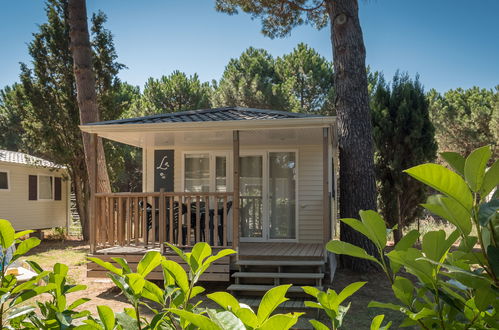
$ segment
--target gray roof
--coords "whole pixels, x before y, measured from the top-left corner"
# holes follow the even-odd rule
[[[248,120],[265,120],[286,119],[316,117],[323,117],[318,115],[288,112],[284,111],[234,107],[219,108],[195,110],[179,112],[160,114],[142,117],[107,121],[86,124],[89,125],[103,125],[126,124],[140,124],[163,123],[188,122],[202,122],[225,121]]]
[[[23,153],[5,150],[0,149],[0,161],[17,164],[37,166],[42,167],[59,168],[63,168],[63,166],[54,163],[44,159]]]

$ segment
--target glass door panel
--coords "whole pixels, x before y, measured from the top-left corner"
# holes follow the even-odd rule
[[[241,236],[247,238],[263,238],[263,192],[263,156],[258,155],[256,156],[240,156],[240,213],[241,227],[242,231]]]
[[[225,156],[215,156],[215,191],[218,192],[227,192],[227,157]]]
[[[269,190],[268,194],[269,210],[269,234],[271,239],[296,239],[296,155],[294,152],[269,152]]]
[[[186,192],[210,192],[210,161],[209,154],[186,154],[184,159],[185,163],[184,168],[185,173],[184,176],[184,188]]]

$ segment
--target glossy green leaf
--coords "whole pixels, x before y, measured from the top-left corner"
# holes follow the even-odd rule
[[[442,152],[440,154],[443,159],[458,173],[463,176],[464,176],[464,172],[465,164],[466,159],[458,153],[454,152]]]
[[[115,317],[113,310],[110,307],[102,305],[101,306],[97,306],[97,310],[101,321],[103,323],[104,327],[105,330],[113,330],[116,322]]]
[[[221,329],[247,330],[244,323],[232,313],[228,311],[217,312],[209,309],[208,314],[211,320],[215,322]]]
[[[14,239],[18,239],[19,238],[30,234],[36,231],[32,230],[24,230],[22,231],[16,232],[14,235]]]
[[[403,265],[408,272],[418,277],[420,281],[424,283],[432,286],[435,281],[433,277],[434,273],[434,266],[426,261],[418,259],[424,258],[424,257],[421,251],[414,248],[410,248],[405,251],[398,251],[394,250],[388,253],[387,255],[393,263],[394,262]]]
[[[33,248],[39,245],[41,241],[38,238],[32,237],[23,241],[18,245],[16,250],[13,255],[14,257],[19,256],[21,256],[25,254]]]
[[[468,235],[471,231],[472,227],[471,216],[468,210],[466,210],[463,206],[453,199],[445,196],[439,195],[433,195],[428,198],[427,203],[421,205],[431,212],[445,219],[457,227],[464,235]]]
[[[0,244],[2,248],[6,249],[10,247],[14,242],[14,239],[15,231],[11,224],[8,220],[0,219]]]
[[[161,264],[162,258],[161,254],[157,251],[148,251],[143,257],[139,263],[137,267],[137,273],[145,277],[152,271]]]
[[[379,308],[388,309],[400,312],[400,311],[404,309],[404,307],[402,306],[390,303],[384,303],[375,301],[371,301],[368,305],[369,308]]]
[[[371,236],[375,238],[374,243],[381,249],[385,247],[387,240],[386,236],[387,230],[385,221],[383,219],[377,212],[370,210],[362,211],[362,209],[359,213],[362,220],[362,222],[365,226],[367,230],[371,235]]]
[[[146,280],[143,287],[142,296],[147,299],[151,300],[161,305],[164,303],[163,298],[163,292],[165,292],[161,289],[155,284],[147,280]]]
[[[216,293],[207,294],[207,297],[212,300],[226,310],[232,310],[234,311],[240,308],[239,302],[238,301],[234,296],[227,292],[214,292]]]
[[[417,180],[441,192],[447,196],[452,198],[459,202],[465,209],[471,209],[473,202],[473,197],[465,181],[456,173],[440,165],[428,163],[410,168],[404,171]]]
[[[202,274],[207,270],[212,263],[220,259],[229,255],[234,254],[237,252],[231,249],[223,249],[216,254],[218,255],[211,256],[206,259],[203,264],[201,268],[197,270],[195,280],[197,281]]]
[[[499,160],[496,160],[492,166],[487,170],[484,176],[482,187],[480,193],[483,197],[489,195],[492,190],[496,187],[499,186]]]
[[[94,257],[87,257],[87,259],[93,262],[94,262],[105,269],[111,272],[121,276],[123,273],[122,269],[115,267],[112,263],[108,262],[106,262],[98,258]]]
[[[361,233],[369,239],[374,243],[376,244],[376,237],[369,232],[364,223],[356,219],[352,218],[343,218],[339,220],[343,222],[346,224],[351,227],[358,232]]]
[[[382,315],[378,315],[375,317],[373,319],[370,326],[370,330],[386,330],[390,328],[392,324],[392,322],[391,321],[386,324],[385,326],[381,326],[384,319],[385,315],[381,314]]]
[[[479,192],[482,187],[483,180],[484,178],[486,165],[491,156],[491,151],[490,146],[484,146],[476,149],[466,158],[464,172],[464,176],[466,180],[472,191]]]
[[[270,330],[279,329],[286,330],[292,328],[297,322],[299,317],[305,313],[289,313],[287,314],[280,314],[274,315],[267,319],[258,329],[261,330]]]
[[[69,287],[65,292],[67,294],[69,293],[81,291],[86,289],[88,287],[85,285],[73,285]]]
[[[132,273],[132,271],[128,263],[124,258],[118,257],[112,257],[111,259],[115,262],[122,267],[123,273]]]
[[[211,320],[207,317],[199,314],[195,314],[191,312],[185,310],[175,309],[170,309],[168,310],[175,314],[187,320],[194,325],[204,330],[221,330],[222,328],[218,326],[215,322]]]
[[[363,249],[359,247],[349,243],[336,240],[334,240],[327,243],[326,248],[329,251],[341,255],[341,254],[350,256],[369,260],[380,264],[380,262],[374,257],[370,255]]]
[[[479,210],[478,215],[478,219],[481,226],[487,226],[489,222],[495,218],[498,214],[499,208],[499,199],[492,199],[492,200],[486,203],[481,204]]]
[[[497,274],[499,274],[499,247],[496,247],[492,245],[489,245],[487,249],[487,252],[488,258],[494,273]]]
[[[193,271],[197,271],[197,268],[202,264],[204,260],[212,254],[212,250],[209,244],[208,244],[204,242],[198,242],[194,246],[190,255],[190,264],[193,269]]]
[[[312,297],[317,298],[318,295],[321,291],[315,287],[307,286],[303,286],[302,288],[304,292],[308,294],[309,295],[314,296]]]
[[[67,307],[68,310],[71,310],[91,300],[92,299],[86,298],[80,298],[76,300]]]
[[[399,251],[403,251],[414,246],[418,239],[420,234],[417,230],[411,230],[401,238],[399,242],[395,245],[394,249]]]
[[[345,287],[335,298],[334,301],[331,305],[332,305],[332,309],[336,310],[337,308],[343,301],[351,296],[366,284],[368,282],[354,282]]]
[[[242,320],[243,323],[249,327],[254,328],[255,328],[259,325],[258,319],[255,313],[249,308],[243,307],[241,306],[238,310],[234,312],[238,318]]]
[[[174,279],[176,283],[185,295],[188,292],[189,288],[189,282],[187,274],[183,268],[177,263],[173,261],[169,260],[163,260],[162,262],[162,266],[164,270],[168,271],[169,273]]]
[[[258,321],[261,325],[279,305],[289,299],[284,296],[291,285],[291,284],[287,285],[281,285],[273,288],[266,292],[259,306],[257,314]]]
[[[440,230],[438,231],[431,231],[427,233],[423,236],[422,245],[422,250],[426,256],[428,258],[437,262],[442,262],[444,257],[452,245],[457,239],[460,235],[456,232],[451,234],[447,240],[445,230]]]
[[[329,327],[322,323],[316,320],[309,320],[310,324],[311,323],[315,330],[329,330]]]
[[[392,289],[397,299],[407,306],[411,306],[414,298],[414,284],[409,279],[399,276],[397,276],[394,281],[392,285]]]
[[[143,288],[145,284],[145,280],[144,277],[139,274],[135,273],[134,273],[124,275],[125,277],[125,281],[130,287],[133,291],[134,294],[137,295],[141,293]]]

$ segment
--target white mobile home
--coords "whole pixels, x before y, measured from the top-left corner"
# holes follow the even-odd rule
[[[70,187],[65,168],[43,159],[22,153],[5,150],[0,150],[0,218],[9,220],[16,230],[22,230],[31,229],[36,230],[57,227],[66,227],[68,223],[70,214],[70,207],[69,203]]]
[[[95,206],[92,221],[92,253],[109,258],[117,255],[125,256],[130,262],[149,249],[158,249],[164,253],[169,253],[163,242],[168,242],[185,249],[191,248],[196,242],[206,241],[214,248],[232,247],[238,251],[237,258],[205,275],[204,280],[229,281],[229,267],[241,266],[246,270],[236,273],[236,287],[232,286],[230,290],[252,290],[251,281],[242,282],[245,276],[251,279],[264,273],[248,274],[248,270],[255,269],[259,263],[282,266],[275,270],[283,273],[287,264],[310,268],[316,275],[297,274],[297,278],[320,279],[324,274],[314,266],[323,267],[325,263],[325,243],[332,238],[336,211],[335,176],[336,161],[335,117],[302,114],[279,111],[229,107],[223,108],[189,111],[81,125],[83,131],[93,134],[93,139],[100,137],[143,148],[143,193],[98,193],[93,196]],[[266,271],[266,275],[274,283],[291,276]],[[104,272],[90,262],[88,276],[103,276]]]

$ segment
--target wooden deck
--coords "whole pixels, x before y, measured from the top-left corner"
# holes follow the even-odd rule
[[[239,259],[246,259],[255,258],[264,259],[287,258],[293,258],[298,260],[313,259],[320,259],[324,258],[325,248],[323,244],[273,242],[263,242],[255,243],[241,242],[239,245]]]
[[[219,260],[202,276],[201,280],[208,281],[219,281],[230,282],[230,269],[236,269],[243,264],[246,270],[257,270],[269,263],[273,266],[286,263],[286,267],[295,266],[311,267],[306,263],[318,263],[323,266],[324,258],[324,246],[320,244],[288,243],[266,242],[260,242],[258,243],[240,243],[238,257],[225,257]],[[160,251],[159,246],[153,247],[146,247],[140,245],[136,246],[117,246],[99,249],[91,256],[103,259],[104,261],[113,262],[112,258],[119,257],[126,259],[133,269],[138,263],[144,254],[150,251]],[[106,271],[96,264],[92,262],[87,264],[87,277],[106,277]],[[182,265],[186,270],[188,268],[184,261],[170,248],[166,248],[163,252],[169,259],[174,260]],[[149,279],[162,279],[162,271],[160,266],[149,275]],[[212,247],[214,255],[223,247]],[[184,251],[188,251],[193,247],[183,247]],[[282,274],[275,277],[282,277]]]

